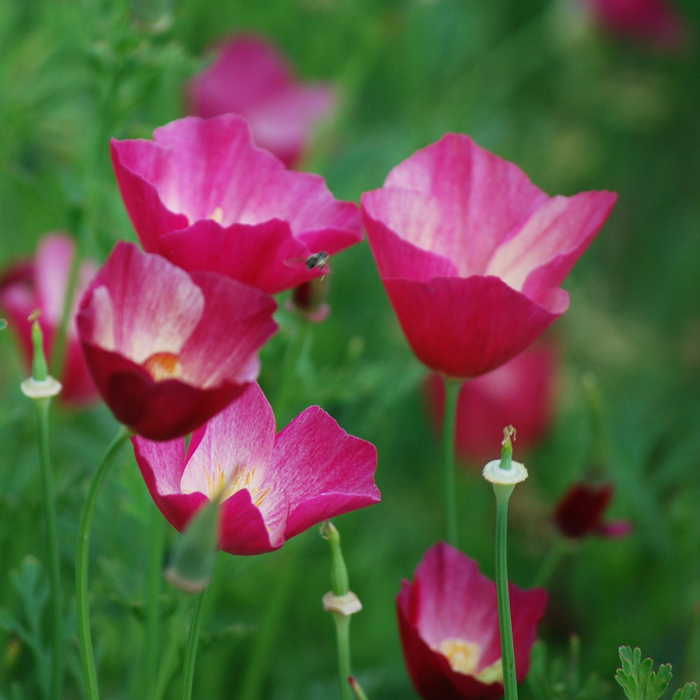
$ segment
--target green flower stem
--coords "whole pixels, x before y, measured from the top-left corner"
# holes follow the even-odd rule
[[[146,618],[144,677],[145,697],[150,697],[156,688],[161,637],[160,630],[160,599],[162,587],[164,552],[166,536],[165,520],[157,508],[152,505],[151,510],[149,528],[150,535],[146,608]]]
[[[109,468],[123,444],[133,434],[123,425],[103,456],[92,479],[81,516],[76,557],[76,595],[80,652],[87,700],[98,700],[99,697],[89,618],[88,575],[90,533],[98,494]]]
[[[191,700],[196,656],[202,619],[203,605],[206,589],[197,595],[191,622],[185,655],[183,674],[182,691],[181,696],[182,700]]]
[[[542,562],[533,582],[532,587],[544,587],[548,582],[556,570],[566,554],[570,553],[572,549],[571,545],[562,538],[558,537]]]
[[[287,406],[295,388],[295,379],[298,373],[300,361],[309,338],[311,324],[301,318],[297,324],[295,334],[289,341],[287,349],[281,378],[278,386],[276,400],[274,404],[275,413],[278,423],[278,428],[284,424]]]
[[[497,504],[496,519],[496,575],[499,621],[503,667],[505,700],[517,700],[517,684],[508,582],[507,561],[507,519],[509,498],[514,489],[514,484],[493,484]]]
[[[59,700],[62,693],[64,664],[63,651],[63,624],[62,615],[63,599],[60,572],[60,561],[53,474],[50,457],[49,444],[49,416],[50,398],[34,399],[37,412],[40,454],[42,470],[48,541],[50,578],[52,601],[52,657],[50,695],[51,700]]]
[[[354,700],[354,696],[349,681],[351,674],[350,635],[349,631],[351,616],[333,612],[332,613],[336,628],[336,632],[338,653],[338,661],[339,677],[341,696],[341,700]]]
[[[284,557],[280,563],[281,572],[275,584],[275,589],[271,599],[266,609],[254,639],[250,659],[246,667],[245,674],[243,679],[240,700],[257,700],[260,696],[262,682],[269,665],[268,661],[292,591],[300,553],[302,549],[301,543],[295,539],[285,545],[283,552]]]
[[[444,471],[444,488],[447,540],[453,547],[458,547],[458,535],[456,497],[455,452],[455,428],[459,393],[464,381],[445,377],[444,381],[445,389],[445,406],[443,420],[443,438],[442,442]]]

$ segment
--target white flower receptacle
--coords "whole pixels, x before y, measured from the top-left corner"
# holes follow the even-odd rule
[[[21,389],[25,396],[32,399],[41,399],[54,397],[61,391],[62,385],[59,381],[50,376],[43,380],[35,380],[32,376],[21,383]]]
[[[524,481],[528,476],[527,470],[523,464],[512,460],[510,469],[505,469],[501,468],[501,460],[492,460],[484,466],[482,473],[485,479],[493,484],[508,485],[513,485]]]
[[[340,596],[335,596],[331,590],[323,596],[323,606],[325,611],[336,613],[346,616],[348,616],[360,611],[362,607],[361,603],[355,593],[351,591],[344,595]]]

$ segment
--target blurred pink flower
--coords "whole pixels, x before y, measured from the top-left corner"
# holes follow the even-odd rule
[[[33,352],[29,315],[36,309],[42,311],[39,320],[44,338],[44,349],[48,360],[51,356],[63,313],[75,252],[75,246],[71,236],[57,232],[46,235],[41,239],[34,259],[14,263],[0,275],[0,305],[5,311],[20,342],[27,365],[31,367]],[[97,271],[97,265],[90,261],[82,261],[70,312],[71,320],[67,328],[66,347],[63,369],[60,378],[63,388],[59,396],[63,401],[77,405],[94,401],[99,396],[88,371],[78,337],[75,318],[78,299]]]
[[[666,0],[582,0],[602,27],[614,33],[674,49],[681,47],[687,39],[687,27],[681,17]]]
[[[101,395],[118,420],[136,433],[153,440],[168,440],[187,434],[203,424],[240,394],[259,374],[258,350],[278,328],[272,318],[276,303],[260,291],[208,271],[189,274],[159,256],[142,253],[134,244],[119,242],[83,296],[77,320],[79,333],[88,366]]]
[[[263,39],[252,35],[241,35],[224,41],[217,48],[217,57],[209,67],[190,81],[187,92],[190,114],[207,119],[228,113],[238,114],[248,121],[255,143],[274,154],[289,168],[293,167],[304,155],[313,130],[317,123],[334,111],[335,97],[332,87],[326,83],[301,83],[296,80],[288,63],[275,47]]]
[[[112,140],[112,158],[118,182],[129,215],[145,250],[160,254],[187,271],[208,270],[221,273],[272,294],[285,290],[327,273],[326,266],[307,265],[305,261],[315,253],[334,254],[362,240],[361,221],[355,203],[334,200],[321,176],[286,170],[278,159],[252,144],[246,121],[235,115],[225,115],[209,120],[189,117],[156,129],[153,140]]]
[[[516,428],[517,448],[519,452],[535,446],[544,436],[550,425],[552,415],[556,374],[556,352],[553,345],[540,344],[520,354],[496,370],[464,383],[458,400],[455,441],[457,451],[465,460],[482,465],[498,454],[502,443],[504,427],[511,425]],[[438,424],[442,424],[444,409],[444,384],[441,375],[433,374],[428,379],[427,387],[429,403]]]
[[[133,438],[136,458],[150,492],[157,506],[172,525],[181,531],[199,508],[223,492],[220,526],[220,548],[233,554],[250,555],[276,550],[287,540],[321,521],[378,502],[381,498],[373,480],[377,459],[373,444],[346,434],[329,415],[316,406],[307,409],[276,436],[274,414],[261,389],[253,383],[237,400],[193,434],[188,447],[183,439],[158,444],[138,437]]]
[[[519,168],[479,147],[467,135],[447,134],[437,143],[419,151],[391,171],[381,189],[363,194],[361,205],[366,231],[385,287],[411,348],[425,365],[448,376],[459,378],[475,377],[495,369],[524,350],[569,307],[568,293],[558,286],[599,231],[616,203],[614,192],[584,192],[571,197],[550,197],[533,185]]]
[[[614,494],[614,484],[608,480],[598,483],[586,481],[581,481],[576,483],[565,493],[556,506],[553,518],[557,527],[562,534],[569,538],[578,539],[595,534],[610,538],[624,537],[630,533],[632,529],[631,522],[624,520],[619,520],[608,522],[604,522],[604,516]]]
[[[397,608],[401,641],[407,666],[416,691],[425,700],[495,700],[504,694],[496,584],[480,573],[477,562],[445,543],[439,543],[428,551],[416,571],[413,582],[404,581],[397,599]],[[531,649],[535,641],[538,624],[544,614],[548,597],[543,589],[523,590],[509,583],[517,678],[520,683],[529,671]]]

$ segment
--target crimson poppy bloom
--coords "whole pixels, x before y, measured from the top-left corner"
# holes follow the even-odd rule
[[[680,48],[687,38],[687,28],[681,17],[666,0],[583,0],[584,4],[589,8],[597,22],[604,28],[614,33],[631,38],[646,41],[656,45],[674,49]]]
[[[119,242],[83,296],[77,320],[79,333],[88,366],[101,395],[119,421],[136,433],[155,440],[167,440],[189,433],[217,413],[242,392],[246,385],[257,378],[259,367],[257,351],[278,328],[271,317],[277,307],[273,300],[259,291],[214,273],[202,272],[189,274],[159,256],[143,253],[133,244]]]
[[[603,225],[617,198],[610,192],[584,192],[571,197],[550,197],[533,185],[519,168],[479,147],[467,135],[447,134],[437,143],[419,151],[391,171],[382,189],[363,194],[361,204],[364,223],[383,283],[406,336],[417,357],[430,368],[454,378],[476,377],[499,367],[527,347],[568,308],[569,297],[559,285]]]
[[[565,493],[556,506],[553,517],[555,523],[560,532],[568,538],[578,539],[595,534],[610,538],[617,538],[626,536],[632,530],[631,525],[628,521],[620,520],[604,522],[604,516],[614,494],[614,484],[608,480],[598,483],[586,481],[581,481],[576,483]]]
[[[504,694],[496,584],[480,573],[477,562],[445,543],[439,543],[428,551],[416,571],[413,582],[404,581],[397,599],[397,609],[401,641],[407,666],[416,691],[425,700],[492,700]],[[531,649],[535,641],[537,626],[545,611],[548,595],[543,589],[523,590],[509,583],[517,681],[523,681],[529,670]]]
[[[238,114],[248,121],[255,143],[274,154],[290,169],[303,157],[315,126],[334,111],[335,95],[330,85],[325,83],[302,83],[296,80],[288,63],[275,47],[263,39],[252,35],[241,35],[224,40],[217,48],[217,58],[209,67],[189,82],[187,93],[190,114],[207,119],[228,113]]]
[[[544,436],[551,424],[556,368],[556,351],[552,345],[541,344],[525,351],[497,369],[463,384],[458,400],[456,421],[455,446],[458,453],[467,461],[482,465],[497,453],[502,441],[504,427],[510,425],[517,429],[517,448],[523,451],[535,446]],[[439,425],[443,421],[445,395],[443,378],[433,373],[427,383],[428,403]]]
[[[345,433],[330,416],[317,406],[307,409],[276,436],[273,412],[258,384],[251,384],[237,400],[193,434],[188,447],[183,439],[157,443],[137,437],[133,438],[136,459],[155,503],[169,522],[181,532],[198,509],[216,497],[223,498],[220,515],[220,548],[233,554],[250,555],[277,550],[288,539],[326,519],[378,502],[381,498],[373,479],[377,461],[376,450],[372,444]]]
[[[327,273],[326,265],[308,264],[315,254],[332,255],[362,239],[361,222],[355,203],[335,201],[320,176],[287,170],[277,158],[253,145],[246,122],[240,117],[230,114],[208,120],[189,117],[156,129],[153,140],[112,140],[112,158],[117,178],[128,213],[145,250],[160,254],[187,271],[206,270],[221,273],[272,294],[285,290]]]
[[[30,322],[27,317],[38,308],[41,313],[38,320],[42,328],[45,355],[50,358],[61,322],[75,253],[74,241],[66,234],[57,232],[48,234],[41,239],[34,259],[22,261],[10,266],[0,277],[0,304],[7,314],[19,340],[27,366],[31,367],[33,352]],[[98,394],[85,362],[79,340],[75,320],[78,299],[97,271],[97,265],[90,261],[82,261],[80,267],[67,330],[65,357],[60,379],[63,387],[60,396],[61,400],[76,405],[88,403],[97,399]]]

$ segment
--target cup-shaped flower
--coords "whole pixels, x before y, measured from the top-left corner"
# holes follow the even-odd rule
[[[28,367],[31,367],[33,352],[31,324],[27,317],[37,308],[41,313],[38,320],[42,328],[45,354],[49,359],[52,354],[62,319],[75,255],[75,245],[69,235],[57,232],[45,235],[40,242],[34,259],[19,262],[11,266],[0,275],[0,305],[10,319],[10,323],[17,335]],[[66,347],[60,379],[63,388],[59,396],[64,402],[76,405],[88,403],[98,398],[98,394],[84,360],[75,322],[75,316],[78,299],[97,271],[97,265],[90,261],[83,261],[80,265],[66,333]]]
[[[308,408],[276,436],[274,414],[261,389],[252,383],[238,399],[193,434],[188,447],[183,439],[157,443],[136,436],[133,440],[136,458],[154,502],[175,529],[182,530],[197,510],[214,498],[222,499],[220,514],[220,549],[234,554],[249,555],[267,552],[281,547],[286,540],[324,520],[378,502],[381,498],[373,479],[377,458],[374,446],[343,431],[331,417],[318,407]]]
[[[363,194],[361,204],[366,230],[385,287],[411,348],[425,365],[448,376],[462,378],[478,376],[497,368],[525,349],[568,308],[569,297],[559,285],[602,226],[615,203],[616,195],[609,192],[584,192],[571,197],[550,197],[533,185],[519,168],[479,147],[467,136],[449,133],[437,143],[419,151],[391,171],[383,188]]]
[[[439,543],[428,551],[416,571],[413,582],[404,581],[397,599],[397,609],[401,641],[408,670],[418,694],[425,700],[492,700],[504,694],[496,584],[480,573],[477,562],[445,543]],[[536,637],[537,626],[545,611],[548,595],[543,589],[523,590],[509,583],[517,679],[522,682],[529,670],[531,650]]]
[[[83,296],[77,320],[79,333],[88,366],[101,395],[118,420],[136,433],[154,440],[169,440],[190,432],[203,424],[240,394],[248,383],[256,379],[259,371],[258,350],[277,329],[272,316],[276,308],[274,300],[255,289],[214,273],[202,272],[189,274],[159,256],[142,252],[134,244],[119,242]]]
[[[554,522],[559,531],[565,536],[572,539],[580,539],[590,535],[598,535],[609,538],[616,538],[623,537],[630,533],[632,528],[630,523],[626,520],[604,521],[604,515],[614,495],[614,484],[610,481],[604,481],[597,483],[589,481],[579,481],[573,485],[562,497],[555,508],[553,516]]]
[[[535,446],[544,436],[549,428],[552,416],[556,375],[556,351],[553,345],[544,343],[528,349],[497,369],[464,383],[459,394],[455,430],[455,447],[461,457],[471,463],[481,465],[497,454],[502,441],[504,427],[511,425],[516,428],[518,452],[524,451]],[[440,375],[432,373],[427,382],[428,402],[438,425],[442,425],[445,397],[444,382]]]
[[[112,140],[112,160],[125,205],[145,251],[159,253],[187,271],[208,270],[223,274],[272,294],[285,290],[326,273],[325,265],[306,264],[315,253],[333,254],[362,240],[360,216],[355,203],[335,201],[320,175],[288,171],[276,157],[252,144],[247,123],[239,116],[228,114],[207,121],[192,116],[155,129],[154,140]]]
[[[678,49],[687,41],[688,29],[684,21],[667,0],[582,0],[597,22],[605,29],[618,35],[647,42],[653,45],[670,49]]]
[[[228,113],[238,114],[248,121],[255,143],[274,154],[288,167],[293,167],[303,157],[314,129],[319,121],[330,116],[335,106],[335,94],[328,83],[302,83],[296,80],[288,63],[275,47],[262,38],[251,35],[239,35],[226,40],[217,47],[217,57],[209,67],[190,81],[187,92],[190,114],[207,119]]]

